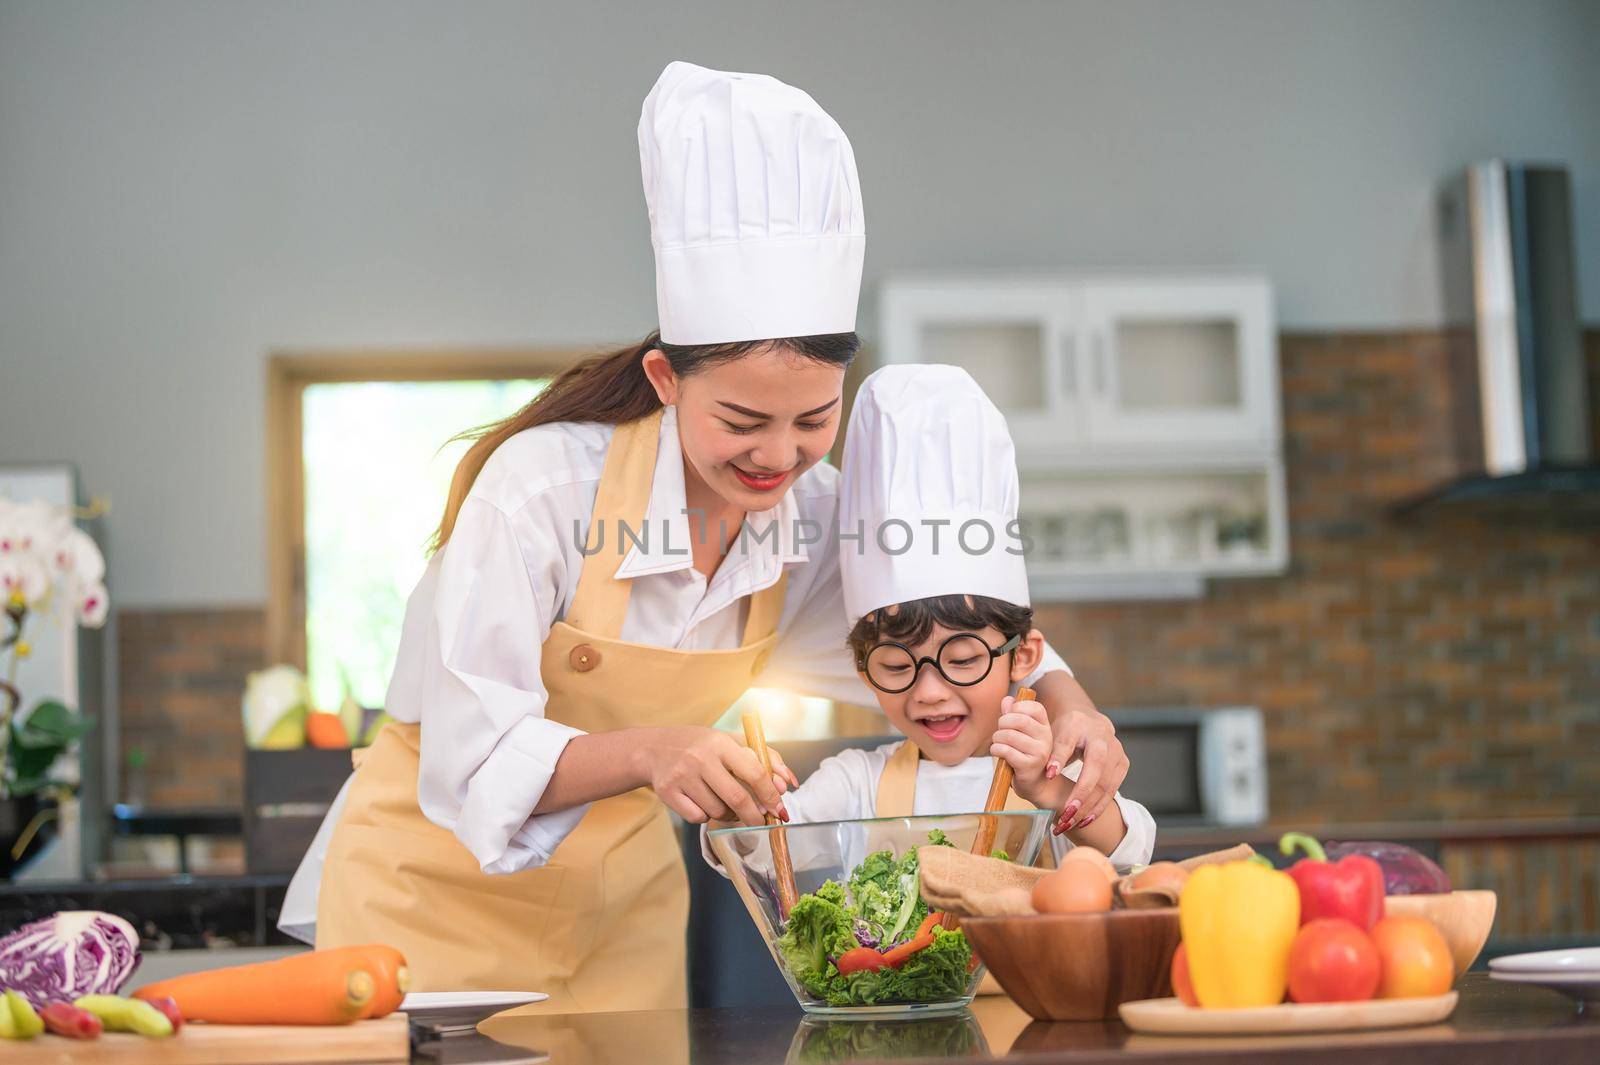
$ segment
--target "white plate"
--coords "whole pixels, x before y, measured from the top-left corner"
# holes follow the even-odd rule
[[[1559,972],[1545,973],[1510,973],[1494,972],[1490,974],[1492,980],[1500,982],[1515,982],[1544,987],[1563,993],[1583,1003],[1600,1003],[1600,973]]]
[[[431,1012],[506,1009],[522,1005],[545,1001],[549,996],[543,993],[511,991],[486,991],[482,992],[419,992],[406,995],[399,1008],[412,1017],[425,1018]]]
[[[1493,959],[1488,962],[1489,969],[1494,972],[1547,973],[1565,972],[1590,974],[1600,978],[1600,947],[1581,948],[1545,951],[1505,956]]]

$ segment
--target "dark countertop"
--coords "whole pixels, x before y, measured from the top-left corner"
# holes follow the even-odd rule
[[[1537,1065],[1600,1062],[1600,1015],[1580,1013],[1570,1000],[1544,989],[1497,983],[1476,972],[1461,980],[1461,1003],[1448,1022],[1412,1029],[1283,1037],[1158,1037],[1133,1034],[1118,1022],[1035,1023],[1007,998],[979,999],[968,1014],[903,1022],[832,1022],[806,1018],[796,1007],[538,1016],[532,1006],[485,1020],[480,1033],[421,1044],[415,1060],[423,1062],[551,1061],[552,1065],[777,1065],[790,1062],[1007,1060],[1092,1065],[1130,1060],[1204,1063],[1292,1061],[1297,1065],[1358,1061],[1364,1065],[1537,1061]]]

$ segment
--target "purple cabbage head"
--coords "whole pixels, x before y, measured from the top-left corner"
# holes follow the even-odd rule
[[[0,939],[0,987],[17,991],[37,1009],[55,1002],[70,1002],[86,994],[117,994],[128,981],[139,963],[139,936],[133,927],[120,916],[96,911],[67,911],[24,925]]]
[[[1386,895],[1407,895],[1445,893],[1451,892],[1451,883],[1446,873],[1435,863],[1414,849],[1397,843],[1369,841],[1331,843],[1325,848],[1330,862],[1352,854],[1366,855],[1377,861],[1383,872]]]

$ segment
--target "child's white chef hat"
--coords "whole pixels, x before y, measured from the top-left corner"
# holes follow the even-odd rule
[[[1004,417],[967,372],[955,366],[902,364],[880,368],[861,384],[850,419],[844,454],[840,512],[840,553],[844,595],[849,625],[873,609],[946,594],[977,594],[1026,606],[1030,602],[1018,520],[1019,484],[1013,444]]]
[[[864,214],[853,150],[842,129],[808,94],[766,75],[714,71],[684,62],[669,63],[643,103],[638,133],[642,174],[655,254],[659,323],[662,340],[676,344],[705,344],[854,331],[865,244]]]

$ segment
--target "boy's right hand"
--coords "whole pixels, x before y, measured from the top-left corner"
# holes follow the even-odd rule
[[[1013,787],[1019,796],[1040,807],[1054,807],[1047,792],[1060,787],[1055,781],[1046,779],[1045,772],[1053,751],[1053,734],[1049,717],[1042,703],[1035,701],[1018,701],[1008,695],[1002,702],[1002,713],[991,741],[991,755],[1005,760],[1013,769]]]
[[[769,778],[755,753],[721,730],[699,727],[640,728],[639,745],[634,749],[642,782],[654,790],[666,805],[690,823],[701,824],[711,820],[737,821],[748,826],[762,825],[767,812],[787,822],[781,794],[799,785],[775,748],[769,747],[774,771]]]

